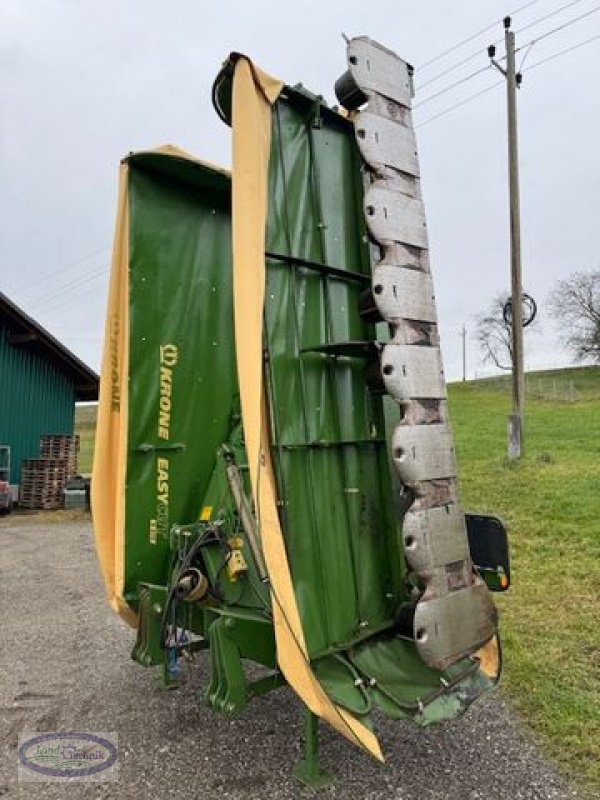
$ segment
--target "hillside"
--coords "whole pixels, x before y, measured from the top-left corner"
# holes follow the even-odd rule
[[[456,440],[463,504],[468,510],[495,513],[508,525],[511,544],[513,584],[510,592],[499,597],[505,656],[504,690],[525,720],[559,762],[587,784],[600,789],[600,592],[600,367],[585,367],[528,374],[525,434],[525,457],[517,465],[506,462],[506,418],[510,408],[510,384],[508,376],[455,384],[449,386],[450,413]],[[95,406],[78,408],[77,429],[82,439],[82,470],[91,470]]]
[[[449,386],[451,420],[455,431],[463,504],[468,509],[497,514],[508,524],[511,545],[513,588],[499,599],[506,665],[503,688],[529,724],[563,766],[600,789],[600,592],[600,406],[600,367],[533,373],[527,376],[528,389],[525,430],[525,458],[517,465],[506,463],[506,417],[510,409],[510,386],[508,377]]]
[[[92,468],[97,409],[97,404],[80,404],[76,406],[75,419],[75,433],[79,435],[80,439],[79,470],[82,474],[87,475],[91,474]]]

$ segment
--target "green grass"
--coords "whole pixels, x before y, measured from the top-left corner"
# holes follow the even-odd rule
[[[503,518],[509,529],[512,563],[512,588],[504,595],[496,595],[500,609],[505,663],[503,690],[549,753],[569,772],[592,789],[600,789],[600,366],[529,374],[526,413],[526,455],[516,466],[506,461],[506,418],[510,408],[510,384],[507,376],[449,386],[450,409],[459,460],[461,496],[465,509],[493,513]],[[91,471],[96,406],[78,406],[75,427],[81,438],[81,469]]]
[[[504,691],[552,755],[567,770],[595,789],[600,788],[600,368],[583,368],[542,373],[527,377],[531,391],[527,398],[525,433],[526,456],[516,465],[506,463],[506,417],[510,409],[510,387],[507,378],[450,385],[449,390],[451,417],[455,434],[460,474],[461,499],[467,509],[498,514],[508,524],[512,559],[512,589],[499,597],[505,656]],[[538,379],[548,388],[539,392]]]
[[[79,470],[81,474],[87,475],[91,474],[92,468],[96,420],[97,408],[97,404],[80,404],[76,406],[75,417],[75,433],[80,436]]]

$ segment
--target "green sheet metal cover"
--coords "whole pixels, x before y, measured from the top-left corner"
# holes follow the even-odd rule
[[[456,717],[493,684],[479,672],[478,664],[467,659],[443,673],[424,666],[412,642],[387,633],[395,610],[409,595],[404,579],[404,555],[398,534],[402,513],[392,500],[393,474],[389,467],[387,440],[395,420],[384,397],[368,385],[365,357],[333,356],[309,350],[331,344],[387,339],[387,332],[365,323],[359,315],[359,295],[364,286],[355,274],[370,275],[371,261],[362,215],[362,178],[353,131],[345,119],[318,104],[315,98],[288,88],[274,106],[269,174],[269,213],[267,234],[266,341],[273,442],[282,506],[283,529],[305,635],[316,673],[330,696],[362,718],[373,703],[395,718],[412,718],[422,726]]]
[[[340,647],[389,624],[404,591],[402,579],[403,560],[397,546],[397,526],[391,493],[382,398],[366,388],[366,360],[302,351],[328,343],[375,339],[375,327],[364,323],[359,314],[359,295],[368,283],[370,259],[362,215],[362,186],[359,162],[351,126],[342,117],[320,106],[315,99],[288,88],[273,108],[272,147],[269,174],[269,211],[267,237],[268,267],[265,316],[266,320],[272,429],[280,495],[283,499],[283,529],[307,645],[312,656]],[[342,272],[342,276],[310,268],[306,262],[325,264]],[[365,282],[355,279],[356,272],[365,276]]]
[[[466,659],[441,672],[425,665],[418,654],[414,642],[398,637],[384,637],[359,646],[348,653],[347,658],[364,679],[374,704],[391,716],[397,718],[412,718],[423,726],[456,718],[493,683],[479,671],[477,662]]]
[[[169,526],[174,522],[196,520],[214,468],[217,448],[227,438],[233,399],[237,391],[232,320],[230,182],[227,175],[190,160],[160,154],[144,153],[129,157],[130,260],[130,374],[126,504],[125,594],[135,607],[138,582],[164,583],[167,566]]]

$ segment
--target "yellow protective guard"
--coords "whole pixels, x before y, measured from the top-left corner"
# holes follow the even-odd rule
[[[124,560],[125,495],[128,408],[129,308],[129,221],[128,198],[128,166],[121,163],[119,174],[119,185],[115,233],[102,364],[91,492],[96,547],[111,607],[133,627],[136,623],[135,615],[123,600]]]
[[[276,484],[270,453],[267,400],[263,384],[262,344],[263,340],[263,312],[265,285],[265,235],[268,205],[268,175],[271,135],[271,108],[284,85],[260,71],[243,55],[235,63],[232,105],[233,148],[232,209],[235,330],[238,374],[244,432],[253,495],[272,594],[274,623],[278,663],[288,683],[312,712],[325,720],[344,736],[383,761],[380,746],[374,734],[347,711],[331,702],[313,673],[306,646],[278,515]]]

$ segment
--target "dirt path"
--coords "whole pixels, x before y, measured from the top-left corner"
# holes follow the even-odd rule
[[[290,770],[300,756],[301,708],[292,693],[286,688],[254,701],[240,717],[230,721],[209,710],[196,695],[207,683],[206,655],[196,658],[192,680],[178,692],[160,689],[157,674],[129,660],[134,634],[108,609],[97,568],[89,520],[47,516],[0,519],[0,590],[2,613],[2,646],[0,658],[0,738],[4,752],[0,766],[0,797],[89,798],[216,798],[297,798],[312,795],[294,780]],[[411,725],[383,719],[378,729],[388,761],[382,768],[331,731],[322,730],[322,761],[336,772],[335,784],[320,795],[325,798],[396,798],[400,800],[546,800],[578,797],[521,731],[497,692],[456,723],[441,729],[422,731]],[[103,784],[17,784],[17,737],[21,730],[119,732],[119,782]]]

